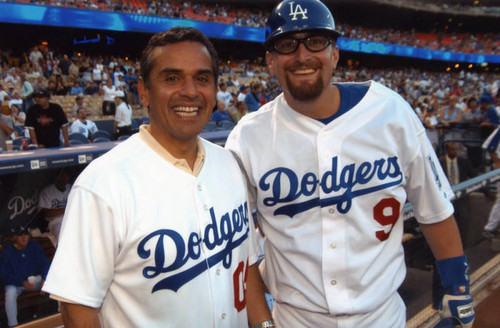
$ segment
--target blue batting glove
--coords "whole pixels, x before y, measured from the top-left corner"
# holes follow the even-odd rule
[[[475,313],[473,307],[473,300],[469,292],[469,266],[465,256],[460,256],[437,261],[435,262],[440,275],[442,284],[445,289],[445,294],[440,306],[440,316],[442,319],[440,323],[444,325],[438,327],[452,327],[456,326],[453,321],[458,322],[458,327],[471,328],[475,317]]]

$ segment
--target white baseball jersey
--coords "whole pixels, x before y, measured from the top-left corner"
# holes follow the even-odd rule
[[[266,236],[263,278],[276,301],[274,315],[279,327],[405,327],[405,306],[396,292],[406,274],[402,241],[404,204],[408,200],[413,203],[417,220],[423,223],[434,223],[444,220],[454,212],[450,200],[452,192],[421,124],[409,105],[396,93],[375,82],[337,84],[348,90],[364,85],[367,91],[358,103],[326,125],[299,113],[289,107],[282,94],[256,112],[245,116],[231,132],[226,145],[237,157],[247,176],[250,190],[251,206],[257,208],[262,229]],[[350,99],[342,98],[341,104],[350,103]]]
[[[58,209],[66,207],[69,193],[71,189],[71,185],[67,183],[65,190],[61,192],[53,183],[43,189],[40,193],[38,202],[38,206],[43,209]],[[50,232],[58,239],[63,218],[62,214],[47,219],[49,222],[48,227]]]
[[[132,119],[132,111],[131,107],[127,103],[123,102],[116,108],[115,120],[117,123],[117,127],[120,127],[129,126],[133,123],[131,121]]]
[[[227,150],[203,140],[206,155],[200,172],[197,177],[178,168],[161,156],[160,145],[147,132],[141,131],[90,164],[78,178],[69,197],[59,245],[44,288],[47,292],[74,302],[92,307],[101,307],[99,314],[103,327],[247,327],[246,302],[244,292],[247,268],[257,261],[259,247],[255,240],[253,223],[249,213],[244,180],[235,159]]]
[[[80,133],[84,135],[88,138],[90,133],[91,134],[97,131],[98,129],[95,123],[89,120],[86,120],[86,123],[80,122],[82,121],[78,119],[73,122],[72,123],[70,129],[70,133]]]
[[[217,100],[220,101],[224,101],[226,105],[226,107],[229,107],[231,103],[232,99],[232,96],[230,92],[228,91],[220,91],[218,92],[217,93]]]

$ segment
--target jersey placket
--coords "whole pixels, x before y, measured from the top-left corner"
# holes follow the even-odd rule
[[[229,319],[228,317],[230,313],[223,307],[228,303],[224,300],[219,300],[217,290],[214,290],[214,286],[220,286],[227,282],[221,281],[227,277],[222,262],[220,262],[207,270],[206,274],[207,280],[207,286],[210,290],[210,297],[212,301],[210,305],[213,318],[212,317],[213,327],[224,327],[228,325]],[[198,205],[198,228],[200,236],[203,240],[206,227],[212,223],[211,215],[211,208],[213,211],[213,204],[202,178],[203,173],[202,172],[196,180],[193,194],[196,195],[196,201]],[[209,265],[208,260],[211,256],[221,250],[217,247],[211,250],[208,249],[204,241],[201,243],[201,250],[207,266]],[[216,220],[221,219],[216,215]]]
[[[318,186],[320,201],[320,208],[322,224],[322,270],[323,286],[325,293],[327,305],[331,314],[338,314],[344,312],[348,312],[346,308],[349,303],[346,286],[346,249],[345,245],[346,231],[346,226],[345,217],[338,210],[336,204],[325,206],[323,200],[340,195],[341,191],[328,193],[324,190],[337,182],[339,177],[338,169],[335,176],[325,180],[325,186],[321,186],[321,182],[327,173],[333,171],[333,158],[341,153],[342,137],[335,134],[331,127],[326,126],[317,134],[318,179],[320,179]],[[342,167],[341,162],[341,158],[338,158],[338,167]]]

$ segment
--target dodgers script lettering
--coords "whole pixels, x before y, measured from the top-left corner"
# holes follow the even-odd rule
[[[157,230],[145,237],[138,245],[138,254],[142,259],[154,258],[154,266],[146,266],[143,270],[143,276],[148,279],[154,278],[161,274],[167,274],[173,271],[182,270],[159,281],[153,288],[152,293],[162,289],[167,289],[175,291],[207,270],[221,262],[226,269],[230,268],[232,263],[232,251],[242,244],[248,237],[249,230],[248,205],[246,202],[237,208],[224,214],[218,220],[213,206],[210,210],[211,223],[206,226],[202,234],[192,232],[186,241],[180,233],[174,230],[166,229]],[[175,246],[175,258],[166,258],[164,246],[169,239]],[[220,249],[216,253],[207,258],[201,258],[203,243],[208,250]],[[147,244],[151,244],[155,246],[147,249]]]
[[[270,191],[271,195],[263,199],[263,205],[271,207],[281,204],[286,204],[275,209],[274,215],[285,215],[291,218],[314,207],[324,207],[336,205],[339,212],[345,214],[350,210],[354,198],[398,185],[402,182],[403,176],[396,156],[387,158],[375,160],[373,163],[363,162],[358,165],[354,164],[347,164],[339,170],[337,157],[333,157],[331,169],[318,178],[315,173],[307,172],[300,179],[293,170],[283,167],[274,168],[263,175],[259,182],[259,187],[263,192]],[[337,193],[341,194],[331,197],[322,199],[318,197],[306,199],[315,193],[318,187],[326,194]],[[360,185],[366,185],[374,180],[379,180],[380,184],[361,189]],[[301,202],[293,202],[300,198]]]

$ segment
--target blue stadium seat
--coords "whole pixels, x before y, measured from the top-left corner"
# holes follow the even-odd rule
[[[72,146],[85,144],[85,143],[78,139],[70,139],[69,141],[69,145]]]
[[[215,131],[217,127],[216,123],[212,121],[209,121],[206,125],[204,129],[204,131],[209,132],[211,131]]]
[[[224,130],[232,130],[230,129],[234,128],[235,124],[234,123],[230,121],[224,120],[219,123],[219,126]]]
[[[91,141],[94,142],[96,141],[93,141],[97,138],[106,138],[109,140],[111,140],[112,139],[110,133],[105,130],[98,130],[91,134]]]
[[[71,145],[71,141],[80,141],[81,144],[85,144],[89,143],[89,141],[86,136],[80,133],[70,133],[69,136],[69,140]]]
[[[112,141],[111,140],[110,138],[104,137],[97,137],[93,139],[92,138],[92,143],[108,142]]]
[[[125,135],[118,137],[117,141],[118,140],[119,141],[123,141],[129,138],[131,136],[127,135]]]

